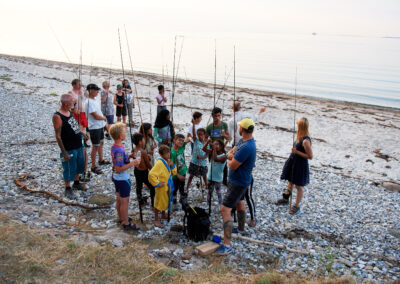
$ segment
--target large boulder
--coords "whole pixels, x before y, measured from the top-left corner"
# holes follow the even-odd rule
[[[400,192],[400,184],[395,183],[391,182],[384,182],[383,185],[384,188],[391,191],[396,192]]]

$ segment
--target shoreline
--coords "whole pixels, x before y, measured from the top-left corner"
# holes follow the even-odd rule
[[[307,100],[315,102],[320,102],[337,104],[343,106],[351,106],[355,107],[382,110],[395,113],[400,112],[400,108],[376,105],[358,102],[345,101],[305,95],[297,95],[297,99]],[[242,92],[249,93],[254,96],[260,96],[273,97],[282,96],[294,100],[294,94],[292,94],[281,92],[275,92],[264,90],[236,86],[237,93]],[[62,64],[66,66],[75,68],[79,67],[79,64],[33,57],[25,56],[12,55],[0,53],[0,57],[13,58],[34,61],[39,61],[45,63],[58,64]],[[185,79],[178,77],[176,83],[189,83],[198,86],[209,87],[207,88],[213,87],[213,83],[210,83],[198,80],[189,79]],[[161,79],[163,78],[162,74],[134,70],[135,75],[144,76],[154,79]],[[96,66],[82,65],[82,68],[88,69],[92,68],[92,72],[97,71],[92,75],[97,76],[98,70],[109,74],[110,68]],[[221,91],[224,90],[233,89],[234,86],[217,84],[217,90]],[[122,69],[111,68],[111,74],[113,75],[122,74]],[[172,83],[172,77],[168,75],[164,75],[164,80]],[[125,70],[126,74],[132,73],[128,70]],[[168,90],[167,86],[164,87]]]

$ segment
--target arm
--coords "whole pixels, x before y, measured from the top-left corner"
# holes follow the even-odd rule
[[[97,114],[97,112],[91,112],[93,113],[89,113],[97,120],[102,120],[107,121],[105,117],[101,115]]]
[[[196,139],[197,135],[196,137],[195,126],[193,118],[192,121],[192,131],[193,141],[196,140]]]
[[[166,102],[167,102],[167,95],[166,97],[165,92],[162,97],[163,97],[163,101]]]
[[[144,150],[140,151],[142,152],[142,159],[143,159],[145,164],[147,168],[147,169],[151,170],[152,168],[152,166],[150,162],[149,157],[147,153],[148,152]]]
[[[158,187],[163,187],[164,185],[164,183],[161,183],[159,180],[158,176],[159,176],[162,169],[161,168],[161,164],[159,164],[163,162],[157,161],[155,165],[150,171],[148,176],[150,184],[157,188]]]
[[[202,149],[202,151],[207,152],[205,153],[210,154],[212,151],[212,149],[208,149],[208,145],[210,144],[211,140],[212,139],[208,139],[206,143],[204,145]]]
[[[228,160],[228,166],[230,170],[237,170],[238,168],[241,164],[242,163],[238,162],[235,158],[230,159],[232,160]]]
[[[103,95],[101,99],[101,103],[104,104],[105,104],[106,101],[108,96],[109,91],[106,91]]]
[[[223,157],[217,157],[217,155],[216,151],[213,151],[213,160],[216,162],[223,163],[225,162],[227,158],[225,154]]]
[[[117,102],[116,101],[116,96],[118,95],[114,94],[113,99],[113,104],[117,106],[118,106]]]
[[[134,160],[130,162],[131,163],[126,164],[123,166],[114,166],[115,172],[120,173],[126,170],[135,166],[138,166],[140,164],[137,159]]]
[[[299,155],[303,158],[312,160],[313,158],[313,154],[310,141],[307,139],[305,139],[302,144],[305,149],[306,153],[299,151],[294,147],[293,146],[292,153]]]
[[[54,114],[52,119],[55,132],[55,134],[56,140],[59,146],[64,159],[65,159],[67,162],[70,158],[62,142],[61,137],[62,120],[61,119],[58,115]]]
[[[156,98],[158,104],[161,104],[163,100],[158,98],[158,95]]]

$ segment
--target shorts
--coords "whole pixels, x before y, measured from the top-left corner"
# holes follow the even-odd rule
[[[131,185],[129,180],[117,180],[113,179],[115,186],[116,193],[118,193],[122,199],[130,196],[131,186]]]
[[[114,115],[106,115],[107,123],[107,124],[112,125],[110,124],[114,124]]]
[[[246,187],[236,185],[230,182],[228,182],[227,192],[226,193],[223,200],[223,204],[224,206],[232,209],[236,207],[240,200],[244,200],[244,198],[245,194],[248,189],[248,186],[244,186]]]
[[[117,117],[121,117],[121,115],[123,116],[127,116],[127,108],[126,106],[122,107],[118,107],[117,105],[116,110],[116,115]]]
[[[208,171],[208,167],[206,166],[202,166],[196,165],[192,163],[190,163],[188,171],[189,175],[195,176],[197,177],[201,177],[206,176]]]
[[[84,128],[88,127],[88,120],[85,112],[81,112],[80,114],[76,114],[76,113],[73,114],[75,119],[77,120],[78,124]]]
[[[102,128],[98,129],[95,129],[89,130],[90,136],[91,141],[93,146],[99,146],[102,141],[103,143],[104,137],[104,129]]]
[[[66,181],[72,181],[74,180],[76,175],[79,174],[83,174],[84,172],[85,159],[84,156],[83,149],[81,146],[81,148],[70,150],[66,152],[71,156],[69,160],[64,162],[62,162],[63,172],[63,179]],[[62,154],[60,154],[60,158],[63,158]]]

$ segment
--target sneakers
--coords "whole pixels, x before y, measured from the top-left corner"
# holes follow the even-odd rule
[[[89,182],[91,178],[91,176],[90,171],[87,172],[83,174],[80,174],[79,179],[80,182]]]
[[[139,227],[135,224],[128,223],[130,224],[126,225],[121,226],[123,227],[123,230],[128,231],[138,231],[139,229]]]
[[[223,244],[216,250],[216,254],[219,255],[227,255],[232,253],[233,251],[233,249],[229,246]]]
[[[84,183],[74,182],[72,188],[73,190],[77,190],[86,191],[87,189],[86,185]]]
[[[71,187],[66,187],[65,190],[65,197],[69,199],[75,199],[75,196],[73,192]]]

